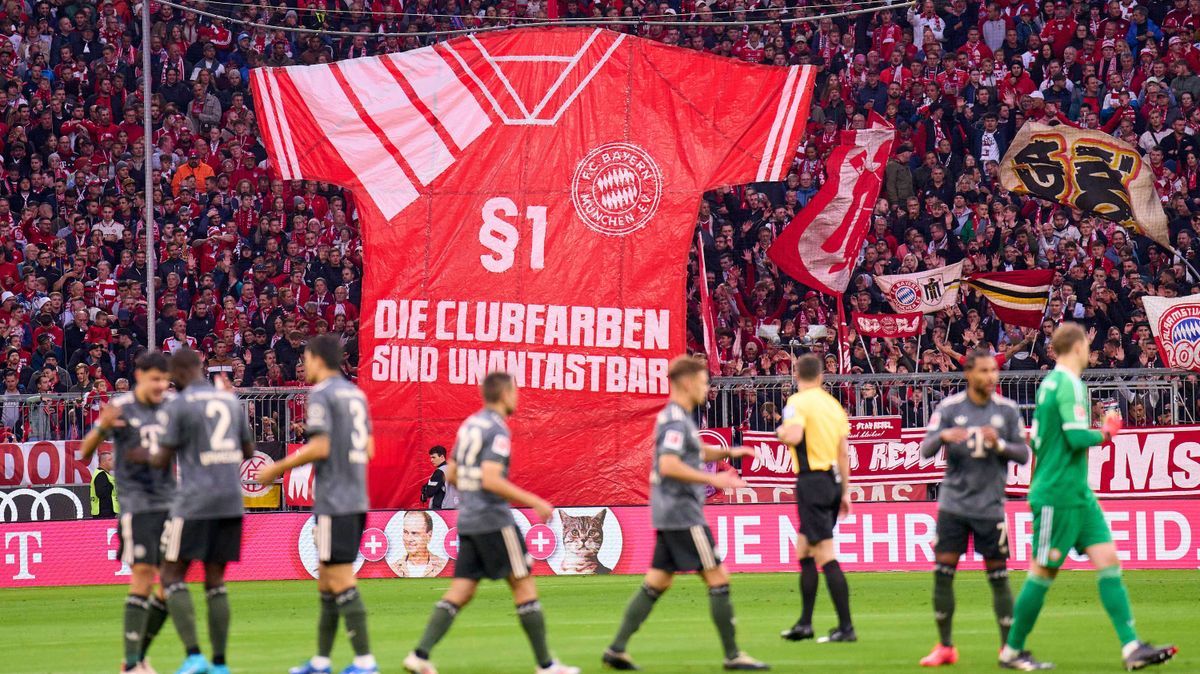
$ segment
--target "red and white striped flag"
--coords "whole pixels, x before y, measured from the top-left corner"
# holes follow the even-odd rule
[[[826,161],[826,172],[829,178],[806,207],[796,214],[768,251],[769,258],[791,277],[807,286],[829,295],[839,295],[846,290],[864,239],[868,232],[872,213],[882,185],[885,165],[891,153],[895,132],[889,127],[840,132],[839,142]]]

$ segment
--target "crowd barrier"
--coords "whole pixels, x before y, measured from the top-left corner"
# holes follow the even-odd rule
[[[642,574],[649,565],[654,547],[654,534],[647,506],[562,508],[544,525],[528,511],[516,511],[515,519],[528,547],[535,575]],[[125,583],[130,570],[117,559],[118,538],[115,519],[9,524],[2,529],[3,554],[0,558],[0,588]],[[936,504],[929,502],[857,504],[838,526],[835,539],[841,564],[849,571],[924,571],[932,566]],[[356,566],[360,578],[450,577],[458,543],[455,511],[373,511],[369,515]],[[1200,558],[1200,504],[1192,500],[1141,500],[1108,501],[1104,507],[1125,569],[1195,569]],[[795,571],[796,506],[787,504],[709,506],[705,512],[717,542],[717,551],[732,571],[747,573]],[[314,517],[300,513],[260,513],[245,516],[241,561],[230,566],[228,577],[233,580],[311,579],[316,575],[317,553],[313,538]],[[1011,502],[1007,511],[1013,569],[1027,568],[1031,552],[1032,517],[1025,503]],[[604,531],[601,540],[580,541],[564,533],[564,523],[578,525],[569,518],[589,518]],[[963,558],[962,569],[982,569],[982,562],[970,552]],[[1081,557],[1071,554],[1066,568],[1087,566]]]

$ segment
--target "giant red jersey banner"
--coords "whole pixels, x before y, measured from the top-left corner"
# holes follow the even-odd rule
[[[810,107],[814,68],[755,66],[597,28],[536,28],[466,36],[413,51],[325,64],[252,70],[255,110],[271,161],[285,180],[326,180],[352,189],[363,227],[365,269],[358,377],[370,400],[379,450],[371,465],[371,502],[375,507],[413,505],[429,470],[427,449],[434,444],[451,445],[460,421],[479,407],[478,384],[490,370],[507,369],[525,391],[513,420],[513,478],[557,503],[644,503],[654,412],[665,403],[667,361],[684,352],[684,268],[701,192],[723,185],[782,179],[790,168]]]

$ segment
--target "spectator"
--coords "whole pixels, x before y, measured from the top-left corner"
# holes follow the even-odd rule
[[[439,444],[429,450],[430,461],[433,465],[434,469],[429,479],[421,489],[421,502],[434,510],[449,509],[456,509],[458,500],[457,489],[446,480],[447,458],[447,449]]]

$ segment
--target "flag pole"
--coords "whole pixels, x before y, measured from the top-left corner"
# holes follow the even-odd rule
[[[1172,253],[1178,257],[1198,281],[1200,281],[1200,272],[1197,271],[1180,251],[1172,246],[1168,246],[1168,248]]]
[[[875,374],[869,351],[861,334],[858,335],[861,345],[862,345],[867,356],[867,360],[871,373]]]
[[[850,358],[850,350],[848,328],[845,318],[845,309],[840,297],[837,302],[839,325],[839,334],[838,338],[839,346],[839,370],[841,374],[847,374],[850,370],[849,362]]]

